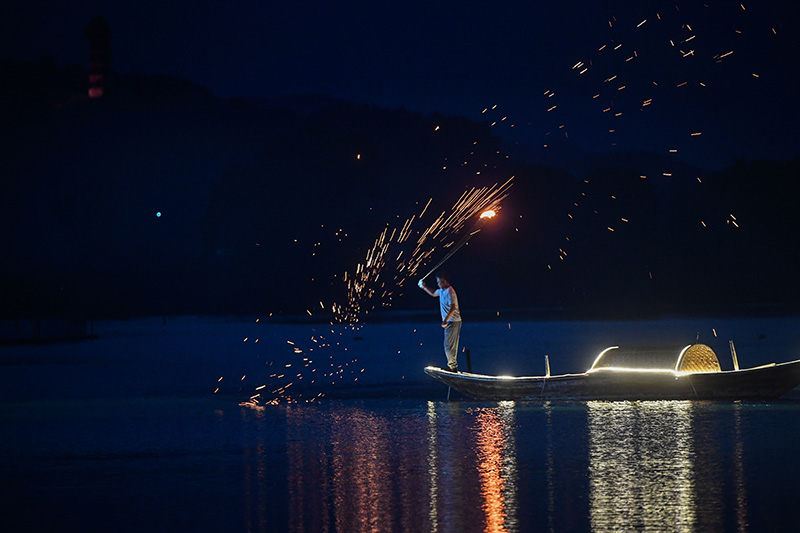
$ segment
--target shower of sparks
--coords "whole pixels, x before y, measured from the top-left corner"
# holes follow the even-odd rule
[[[250,407],[256,407],[292,403],[308,403],[317,401],[325,397],[324,389],[356,383],[366,370],[359,364],[358,359],[348,355],[347,339],[362,326],[331,325],[330,327],[312,327],[310,336],[306,341],[292,340],[285,340],[285,349],[271,348],[269,355],[258,355],[257,364],[261,369],[251,378],[247,373],[241,376],[231,392],[244,393],[249,390],[247,398],[239,405]],[[213,394],[218,394],[224,377],[219,377]],[[271,327],[268,323],[259,327]]]
[[[356,384],[365,371],[359,361],[348,353],[348,343],[363,326],[363,316],[376,309],[389,307],[408,279],[419,275],[419,271],[430,262],[435,250],[449,250],[457,241],[480,231],[479,226],[499,212],[512,184],[513,176],[504,183],[465,191],[452,207],[436,216],[425,215],[431,207],[432,199],[427,201],[421,211],[394,227],[386,226],[366,253],[364,260],[358,263],[352,271],[346,271],[340,279],[345,284],[346,300],[343,304],[333,302],[328,305],[321,301],[317,309],[332,318],[327,326],[314,326],[308,340],[286,339],[283,348],[264,348],[270,355],[261,355],[266,372],[239,373],[237,393],[246,393],[249,384],[249,396],[239,405],[260,408],[270,405],[315,402],[326,396],[322,390]],[[258,335],[254,341],[248,336],[241,341],[255,349]],[[223,377],[218,377],[213,394],[219,393]],[[270,327],[259,318],[255,322],[261,327]],[[310,308],[305,313],[314,316]]]
[[[398,297],[407,279],[420,275],[420,269],[429,264],[435,251],[448,249],[468,231],[475,233],[480,229],[467,229],[467,224],[477,217],[484,219],[490,218],[501,209],[500,203],[505,199],[512,184],[513,176],[502,184],[470,189],[464,192],[450,209],[442,212],[424,229],[422,219],[430,204],[430,199],[419,216],[413,215],[401,225],[391,228],[387,225],[367,251],[364,260],[356,265],[353,271],[344,273],[342,278],[346,285],[346,300],[344,304],[332,303],[332,308],[336,322],[352,325],[361,322],[363,316],[376,309],[391,307],[393,299]]]
[[[713,68],[716,63],[727,61],[736,55],[736,47],[745,45],[739,36],[747,32],[763,40],[777,35],[774,25],[763,25],[743,8],[738,14],[725,11],[726,7],[706,4],[702,10],[710,14],[715,22],[712,26],[697,24],[691,18],[700,16],[700,11],[674,9],[667,13],[657,11],[638,18],[629,18],[627,13],[608,21],[611,32],[609,40],[595,47],[593,52],[563,67],[580,75],[575,81],[579,90],[588,83],[595,83],[587,93],[587,97],[601,102],[599,109],[606,112],[613,108],[626,107],[641,109],[659,101],[652,98],[641,98],[645,103],[637,106],[616,94],[608,94],[610,89],[618,92],[631,85],[645,91],[658,87],[663,80],[648,80],[640,70],[623,67],[625,63],[640,61],[653,67],[662,76],[669,76],[673,69],[659,68],[660,64],[679,58],[685,60],[677,66],[685,65],[688,80],[677,80],[677,87],[694,86],[706,87],[704,80],[696,78],[703,73],[697,67]],[[542,94],[547,100],[543,110],[556,116],[562,108],[566,114],[574,100],[554,102],[556,93],[574,94],[575,90],[560,91],[549,88]],[[732,29],[722,24],[722,20],[746,26],[750,31],[744,32],[740,29]],[[560,124],[559,128],[566,137],[569,129]],[[627,47],[633,51],[626,53],[621,52]],[[503,121],[495,121],[492,125],[499,126]],[[750,78],[760,77],[750,71]],[[482,113],[491,114],[488,106]],[[705,32],[695,31],[695,26]],[[603,85],[611,85],[607,91]]]
[[[763,21],[741,5],[732,13],[726,5],[706,3],[696,9],[681,10],[677,5],[662,9],[644,6],[637,14],[621,13],[607,21],[609,36],[606,42],[599,42],[582,56],[562,66],[575,77],[567,78],[572,85],[569,89],[550,86],[541,92],[540,109],[542,121],[527,123],[538,127],[549,123],[541,133],[547,140],[540,145],[546,149],[552,144],[548,140],[557,135],[568,139],[570,126],[581,120],[583,125],[598,124],[597,135],[610,146],[619,147],[622,132],[631,132],[630,116],[644,116],[663,102],[678,96],[682,99],[698,97],[708,98],[707,91],[715,89],[704,77],[724,71],[729,84],[758,84],[761,77],[760,64],[754,63],[753,54],[745,48],[752,42],[766,43],[778,35],[779,21]],[[664,135],[664,154],[674,154],[697,150],[706,139],[713,140],[713,136],[700,131],[699,125],[688,119],[686,129],[675,137]],[[580,219],[578,211],[586,209],[587,189],[584,189],[565,215],[571,222]],[[506,123],[496,119],[495,106],[482,111],[493,128],[501,128]],[[668,162],[660,174],[663,178],[696,179],[673,171]],[[608,214],[614,207],[595,203],[589,215]],[[737,230],[741,224],[733,217],[715,221]],[[564,261],[567,255],[561,247],[554,251],[558,260]],[[615,212],[614,216],[635,222],[628,214]],[[576,104],[581,106],[592,103],[584,112],[576,112]],[[709,227],[710,220],[698,224],[703,228]],[[507,109],[502,113],[513,121]],[[586,102],[581,101],[581,93],[585,94]],[[615,230],[602,224],[610,233]],[[545,266],[552,271],[552,263]],[[708,17],[710,22],[698,19]]]

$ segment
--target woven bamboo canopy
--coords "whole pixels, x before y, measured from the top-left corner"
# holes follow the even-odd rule
[[[718,359],[714,351],[709,346],[702,344],[693,344],[688,346],[678,347],[644,347],[622,348],[616,346],[608,348],[599,355],[589,371],[610,369],[655,370],[671,371],[683,373],[717,372],[721,370]]]

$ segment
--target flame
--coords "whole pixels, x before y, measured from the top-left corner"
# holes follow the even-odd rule
[[[480,218],[482,219],[487,218],[491,218],[495,216],[496,214],[494,210],[488,210],[481,213]]]

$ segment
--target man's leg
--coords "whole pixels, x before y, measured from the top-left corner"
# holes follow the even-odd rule
[[[448,369],[452,371],[457,371],[457,359],[461,327],[463,322],[458,321],[456,322],[450,322],[444,330],[444,349],[448,364]]]

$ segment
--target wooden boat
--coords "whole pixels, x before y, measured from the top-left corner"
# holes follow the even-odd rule
[[[548,375],[528,377],[498,376],[453,372],[435,367],[425,367],[425,373],[470,398],[480,400],[536,400],[559,399],[594,400],[715,399],[770,399],[779,398],[800,384],[800,360],[740,369],[733,350],[735,370],[722,371],[716,356],[711,348],[702,344],[694,344],[681,348],[637,348],[621,349],[617,346],[610,347],[600,353],[589,370],[579,374]]]

